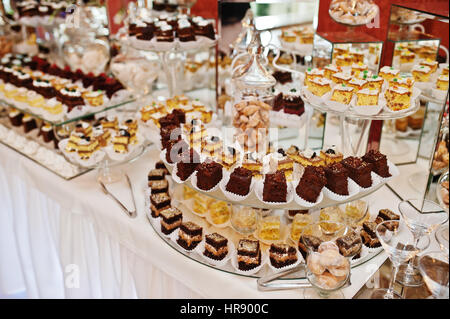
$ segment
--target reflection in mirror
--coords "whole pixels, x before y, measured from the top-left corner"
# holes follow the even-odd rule
[[[220,2],[219,7],[221,30],[221,38],[219,42],[219,105],[222,109],[226,119],[232,118],[228,109],[233,92],[231,78],[234,70],[238,70],[240,66],[248,62],[247,46],[253,41],[263,46],[263,52],[262,63],[277,82],[272,91],[274,98],[271,119],[271,126],[279,128],[277,138],[279,147],[287,148],[293,144],[301,148],[321,148],[323,142],[324,118],[322,114],[307,110],[300,96],[301,73],[311,66],[314,34],[317,23],[318,1],[306,1],[264,2]],[[288,117],[294,121],[285,121],[284,117]]]
[[[441,121],[448,96],[448,18],[393,5],[391,11],[388,33],[383,60],[385,65],[390,65],[396,73],[390,84],[402,87],[410,87],[413,95],[415,90],[419,90],[420,108],[416,113],[404,118],[400,118],[394,121],[384,121],[380,146],[380,151],[386,154],[398,166],[404,179],[389,182],[389,186],[402,198],[427,198],[437,201],[435,184],[443,172],[435,169],[440,165],[444,165],[448,168],[448,150],[447,154],[447,165],[442,158],[437,157],[438,143],[441,127]],[[441,153],[445,143],[441,143]]]

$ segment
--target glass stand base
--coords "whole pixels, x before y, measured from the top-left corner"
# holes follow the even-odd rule
[[[410,267],[409,268],[407,264],[405,265],[400,265],[399,270],[396,278],[396,282],[406,287],[418,287],[422,286],[423,282],[422,277],[418,269]]]
[[[304,289],[303,294],[304,299],[344,299],[344,295],[343,294],[340,290],[329,292],[323,292],[313,288],[306,288],[308,289]]]
[[[388,289],[383,289],[379,288],[381,289],[375,289],[372,293],[370,299],[404,299],[398,293],[394,292],[392,296],[389,296],[388,293]]]
[[[409,145],[405,142],[401,140],[396,139],[386,138],[383,142],[382,148],[384,153],[389,155],[387,156],[401,156],[407,154],[410,150],[410,149]]]
[[[115,183],[121,181],[124,177],[125,176],[123,170],[118,168],[112,168],[108,167],[110,168],[99,168],[98,171],[98,177],[97,175],[98,180],[104,183],[104,184],[108,184]]]

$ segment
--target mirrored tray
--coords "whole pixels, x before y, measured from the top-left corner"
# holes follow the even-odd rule
[[[45,144],[38,135],[38,129],[25,134],[22,127],[15,128],[11,126],[7,117],[5,117],[0,119],[0,131],[4,131],[7,132],[5,136],[0,132],[0,143],[6,146],[45,168],[62,178],[66,180],[70,180],[88,172],[92,169],[80,167],[69,162],[55,149],[53,141]]]
[[[263,264],[260,270],[253,274],[246,274],[234,268],[232,260],[233,256],[223,265],[219,266],[215,266],[202,256],[201,243],[191,252],[186,251],[178,245],[174,239],[177,237],[177,229],[169,236],[162,233],[160,229],[160,220],[151,216],[149,205],[146,205],[146,214],[150,224],[156,232],[167,245],[188,258],[206,266],[228,273],[251,278],[257,278],[269,276],[278,272],[273,270],[269,264],[268,253],[269,245],[261,241],[262,263]],[[191,221],[203,227],[203,235],[216,232],[228,238],[233,244],[235,248],[241,238],[257,239],[252,235],[246,237],[237,232],[230,226],[220,228],[210,223],[207,218],[202,217],[192,212],[189,204],[182,198],[183,189],[183,185],[175,185],[169,189],[172,200],[172,206],[177,207],[183,214],[183,221]],[[366,249],[362,257],[358,259],[352,260],[351,265],[352,268],[362,265],[376,256],[382,251],[382,247],[375,249]],[[300,269],[280,279],[283,280],[291,280],[306,279],[304,271]],[[284,211],[275,211],[271,214],[279,215],[283,223],[289,227],[291,221],[285,216]],[[290,239],[285,242],[297,247]],[[300,254],[298,254],[301,261],[300,265],[304,262]],[[172,179],[168,183],[173,184]]]

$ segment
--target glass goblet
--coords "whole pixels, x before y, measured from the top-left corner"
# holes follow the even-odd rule
[[[421,274],[426,285],[432,294],[436,299],[449,299],[449,256],[443,252],[437,251],[435,252],[429,252],[421,256],[418,261],[418,266]]]
[[[417,247],[417,244],[422,237],[426,235],[430,235],[434,230],[448,220],[448,216],[438,204],[428,200],[424,200],[422,206],[422,200],[413,199],[400,202],[398,207],[403,219],[413,234],[415,242],[414,246]],[[422,285],[423,283],[420,273],[415,264],[415,260],[414,258],[409,261],[409,263],[401,266],[397,277],[397,281],[404,286],[411,287],[417,287]],[[420,209],[417,207],[423,207]]]
[[[443,226],[441,226],[437,229],[435,233],[435,237],[439,245],[441,250],[446,254],[449,255],[449,226],[447,225]]]
[[[415,238],[406,224],[402,221],[386,221],[379,224],[376,229],[376,234],[383,248],[384,249],[393,265],[393,268],[388,289],[380,288],[373,291],[371,295],[371,299],[403,299],[400,295],[395,292],[393,287],[398,270],[400,265],[409,261],[410,259],[415,257],[419,251],[415,242]]]

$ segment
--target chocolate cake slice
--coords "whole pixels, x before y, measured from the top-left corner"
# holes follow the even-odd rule
[[[166,193],[158,193],[156,194],[151,194],[150,198],[151,204],[151,213],[152,217],[156,218],[159,217],[160,212],[165,209],[170,208],[171,203],[171,199],[169,195]]]
[[[325,167],[324,166],[325,175],[327,180],[326,187],[331,191],[337,194],[342,195],[349,195],[348,188],[348,172],[346,168],[340,163],[334,163]]]
[[[173,206],[172,208],[165,209],[160,212],[161,221],[160,219],[161,227],[161,232],[167,235],[171,233],[175,230],[181,225],[182,221],[182,212]]]
[[[371,179],[372,164],[366,162],[357,157],[351,156],[346,158],[341,162],[347,170],[350,178],[354,181],[360,186],[364,188],[368,188],[368,187],[372,186],[372,177]]]
[[[253,269],[257,267],[261,264],[261,254],[260,245],[259,241],[255,240],[245,239],[240,239],[237,250],[237,257],[238,267],[240,270],[247,271]]]
[[[177,176],[183,181],[190,177],[200,163],[200,157],[198,153],[193,149],[189,149],[180,154],[180,158],[177,164]]]
[[[239,195],[244,196],[249,195],[252,178],[252,172],[247,169],[242,167],[238,167],[231,173],[230,178],[226,186],[226,191]]]
[[[152,169],[148,174],[148,181],[163,180],[164,180],[166,173],[167,172],[163,169]]]
[[[185,222],[180,225],[178,239],[176,240],[178,244],[182,247],[187,250],[192,250],[201,242],[203,229],[198,225],[192,222]]]
[[[298,246],[299,250],[304,258],[306,259],[306,257],[311,249],[312,252],[313,251],[317,251],[322,241],[321,239],[315,236],[311,235],[301,235],[299,239]]]
[[[293,264],[297,261],[297,252],[295,248],[286,244],[280,243],[271,244],[269,251],[269,256],[271,264],[276,268],[281,268]]]
[[[150,189],[151,187],[151,192],[152,194],[163,193],[168,193],[168,181],[164,179],[165,180],[153,180],[148,182]]]
[[[296,188],[296,192],[298,196],[307,201],[312,203],[316,202],[319,196],[321,191],[327,182],[324,169],[321,167],[310,166],[306,166],[303,174]]]
[[[197,173],[197,187],[203,190],[209,190],[216,186],[219,183],[223,176],[222,171],[222,165],[213,161],[207,161],[202,163],[196,167]]]
[[[281,84],[285,84],[291,82],[292,82],[292,74],[291,72],[279,71],[275,71],[272,75],[276,80],[278,82]]]
[[[336,243],[338,247],[341,254],[345,257],[354,256],[358,254],[361,250],[362,246],[362,242],[361,237],[357,233],[352,231],[348,234],[344,236],[340,237],[336,239]]]
[[[387,159],[386,155],[383,154],[376,150],[371,150],[365,154],[362,158],[365,162],[373,164],[372,165],[372,170],[378,175],[384,178],[386,178],[392,176],[389,171],[389,168],[387,163]]]
[[[374,222],[367,221],[363,223],[363,228],[360,232],[360,235],[363,242],[367,247],[374,248],[382,246],[376,234],[376,229],[378,224]]]
[[[205,236],[205,249],[203,253],[206,257],[216,260],[221,260],[225,258],[228,253],[228,239],[221,235],[217,233],[213,233]]]
[[[287,184],[285,175],[283,171],[278,171],[273,174],[266,174],[265,177],[263,191],[263,200],[267,202],[287,202]]]

